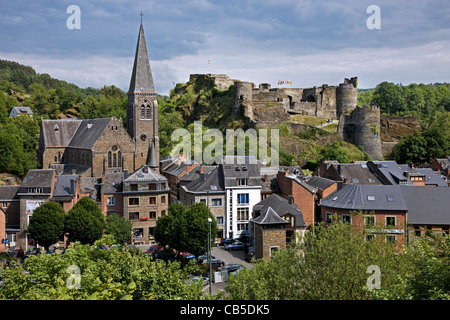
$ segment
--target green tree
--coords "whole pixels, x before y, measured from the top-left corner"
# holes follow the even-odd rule
[[[83,197],[69,210],[65,220],[65,232],[68,233],[68,238],[70,242],[80,241],[83,244],[91,244],[95,241],[101,238],[102,235],[105,228],[105,219],[97,203],[88,197]]]
[[[217,235],[218,231],[216,220],[204,203],[197,203],[188,208],[181,204],[172,204],[169,208],[169,215],[158,219],[155,229],[155,240],[163,245],[167,245],[172,248],[179,251],[187,251],[197,256],[202,254],[207,250],[208,242],[209,227],[208,218],[211,218],[211,244]]]
[[[60,204],[52,201],[48,201],[40,206],[35,210],[30,218],[28,229],[33,239],[35,239],[39,245],[43,245],[46,250],[53,244],[54,244],[64,237],[64,224],[65,214],[64,210]]]
[[[117,242],[117,243],[122,244],[128,243],[131,239],[132,225],[131,221],[119,216],[115,214],[111,214],[107,216],[106,223],[106,228],[105,233],[113,235]]]
[[[374,266],[378,267],[381,274],[380,285],[384,288],[392,288],[397,282],[397,276],[402,274],[408,269],[408,264],[402,255],[397,255],[394,247],[382,240],[374,240],[366,241],[363,227],[342,222],[338,221],[328,226],[319,226],[312,229],[296,244],[274,254],[270,261],[258,260],[252,269],[245,269],[235,276],[231,276],[225,288],[229,298],[235,300],[245,299],[318,300],[351,300],[376,299],[376,289],[369,287],[370,267]]]

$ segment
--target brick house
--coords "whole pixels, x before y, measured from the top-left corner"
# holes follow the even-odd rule
[[[286,248],[286,233],[285,229],[286,225],[289,225],[289,222],[281,218],[271,207],[267,207],[260,215],[252,220],[252,228],[254,231],[254,249],[255,259],[264,259],[269,260],[273,253],[281,249]]]
[[[287,199],[289,196],[293,196],[293,203],[298,206],[303,214],[303,218],[307,228],[308,228],[316,222],[315,216],[316,216],[315,210],[316,210],[315,200],[316,198],[317,188],[314,187],[306,183],[302,178],[295,175],[291,174],[284,170],[280,170],[277,175],[277,180],[279,188],[281,192],[281,196]]]
[[[186,185],[181,186],[180,191],[180,196],[179,198],[180,202],[187,206],[190,206],[195,203],[203,202],[215,217],[219,231],[217,238],[222,239],[225,233],[226,198],[226,193],[224,183],[223,171],[216,165],[213,170],[200,174],[197,180],[193,181]]]
[[[123,182],[123,211],[124,217],[132,222],[133,232],[133,236],[132,240],[133,244],[150,244],[153,238],[153,230],[156,225],[157,218],[168,214],[169,190],[167,179],[149,166],[145,165],[129,176]]]
[[[0,252],[5,251],[7,247],[13,250],[18,246],[18,241],[20,234],[20,201],[17,193],[19,189],[19,186],[0,186],[0,213],[1,217],[0,226],[0,239],[8,239],[9,243],[8,246],[0,244]]]
[[[326,223],[332,223],[335,215],[342,221],[365,227],[366,237],[368,239],[372,237],[383,237],[387,241],[394,243],[398,246],[406,244],[407,236],[407,230],[408,208],[403,198],[401,187],[388,185],[388,186],[344,184],[334,192],[320,201],[321,215],[322,221]],[[362,212],[362,215],[354,215],[355,212]]]

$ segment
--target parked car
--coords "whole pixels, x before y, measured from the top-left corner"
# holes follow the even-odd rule
[[[239,264],[229,264],[231,265],[226,265],[219,270],[220,271],[228,271],[230,273],[236,272],[236,271],[244,268],[243,265]]]
[[[204,254],[206,255],[203,255],[199,256],[197,260],[199,263],[203,263],[203,261],[208,259],[208,255]],[[216,257],[211,255],[211,259],[216,259],[214,258]]]
[[[21,249],[17,249],[12,251],[12,255],[18,258],[23,257],[24,257],[24,251]]]
[[[211,264],[213,269],[218,269],[224,266],[225,266],[225,262],[221,260],[215,259],[211,259]],[[205,264],[209,266],[209,259],[208,261],[207,259],[203,261],[203,264]]]
[[[202,286],[205,286],[209,284],[209,278],[207,277],[202,277],[196,276],[192,278],[189,283],[191,284],[194,283],[202,281]]]
[[[148,250],[144,252],[144,254],[148,254],[152,256],[154,256],[156,252],[163,249],[164,248],[158,245],[152,245]]]
[[[227,239],[222,239],[221,244],[222,245],[226,246],[227,245],[235,242],[239,240],[231,238],[225,238]]]
[[[237,241],[235,242],[234,242],[230,244],[225,246],[225,249],[230,251],[231,250],[243,250],[244,248],[244,244],[241,242]]]

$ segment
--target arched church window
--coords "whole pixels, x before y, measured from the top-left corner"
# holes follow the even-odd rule
[[[145,106],[143,105],[141,105],[141,112],[140,119],[145,119]]]
[[[113,167],[117,167],[117,154],[115,153],[113,153]]]
[[[122,158],[121,151],[118,151],[118,167],[122,167]]]
[[[149,106],[147,106],[146,111],[146,117],[147,119],[151,119],[151,107]]]

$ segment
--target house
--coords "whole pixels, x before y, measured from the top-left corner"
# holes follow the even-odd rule
[[[249,228],[249,223],[252,218],[253,206],[261,200],[261,178],[258,164],[254,157],[229,156],[225,156],[223,161],[219,166],[222,171],[224,179],[224,183],[226,194],[226,204],[225,227],[224,238],[238,237],[242,232],[248,232]]]
[[[276,194],[273,194],[253,206],[253,213],[252,226],[250,234],[255,238],[254,220],[256,219],[261,222],[258,217],[264,213],[268,208],[272,208],[280,218],[288,222],[284,227],[286,244],[288,244],[294,239],[303,236],[306,225],[303,218],[303,213],[297,205],[293,203],[293,197],[291,196],[287,199],[284,198]]]
[[[186,185],[181,186],[180,191],[180,202],[187,206],[190,206],[195,203],[203,202],[215,217],[219,231],[218,238],[223,238],[226,231],[225,219],[226,213],[226,193],[223,172],[220,167],[216,166],[211,170],[206,173],[200,173],[197,179]]]
[[[178,158],[173,158],[165,159],[165,161],[172,160],[167,164],[163,163],[164,167],[161,169],[161,173],[167,178],[170,190],[170,196],[169,203],[177,202],[179,197],[180,183],[180,179],[185,175],[193,170],[199,166],[200,164],[192,160],[184,158],[181,154]]]
[[[124,217],[132,222],[133,232],[132,244],[150,244],[153,238],[153,232],[157,219],[168,214],[169,190],[167,178],[151,168],[151,165],[145,165],[123,180],[123,213]]]
[[[410,236],[411,241],[416,237],[420,237],[425,235],[429,232],[444,232],[449,234],[450,222],[450,188],[407,187],[402,187],[401,190],[404,200],[408,208],[408,217]]]
[[[28,107],[16,106],[14,107],[13,107],[10,113],[10,117],[16,117],[22,115],[27,115],[33,117],[33,113],[31,109]]]
[[[267,207],[260,215],[252,220],[252,227],[254,235],[254,251],[256,259],[264,259],[269,260],[273,254],[275,252],[286,247],[286,233],[285,229],[286,225],[289,225],[289,222],[281,218],[271,207]]]
[[[122,172],[110,173],[104,173],[102,179],[102,183],[100,189],[101,204],[102,212],[106,218],[109,214],[115,214],[119,216],[123,216],[124,211],[123,192],[123,180],[127,178],[127,171]]]
[[[322,162],[312,175],[346,183],[359,184],[368,184],[372,185],[377,184],[383,184],[372,171],[368,167],[366,161],[355,161],[351,163],[340,163],[336,161],[329,161],[325,162]]]
[[[429,186],[448,187],[447,183],[441,176],[437,174],[430,168],[415,168],[413,164],[400,164],[399,166],[403,172],[404,175],[408,177],[412,181],[415,186]]]
[[[401,167],[394,161],[368,161],[367,165],[370,169],[380,180],[383,184],[388,185],[407,185],[414,186],[414,184],[409,178],[409,174],[405,174]]]
[[[392,242],[399,246],[406,243],[408,208],[403,198],[401,187],[396,185],[368,185],[342,184],[337,190],[324,199],[320,200],[321,214],[321,218],[326,224],[332,223],[335,216],[343,222],[347,222],[361,226],[365,226],[367,239],[374,237],[384,237],[386,241]],[[356,212],[361,212],[361,215],[355,215]]]
[[[281,192],[280,195],[286,199],[290,196],[294,197],[293,198],[293,203],[297,205],[300,209],[303,214],[303,218],[307,228],[315,224],[316,220],[316,207],[315,203],[316,199],[317,188],[310,185],[304,181],[302,177],[292,174],[285,170],[279,170],[277,176],[277,182]]]
[[[29,170],[22,182],[17,192],[17,194],[20,200],[20,224],[19,243],[19,247],[26,251],[30,247],[34,247],[35,243],[28,231],[29,220],[34,210],[45,202],[50,200],[53,196],[53,193],[57,178],[55,170],[51,169],[37,169],[35,170]]]
[[[20,232],[20,203],[19,198],[17,194],[19,186],[0,186],[0,240],[7,239],[8,241],[8,247],[14,250],[16,247]],[[0,252],[5,251],[7,247],[5,243],[0,243]]]

